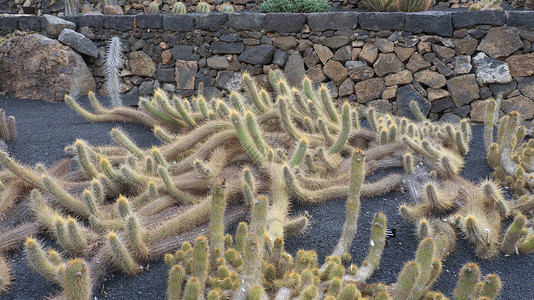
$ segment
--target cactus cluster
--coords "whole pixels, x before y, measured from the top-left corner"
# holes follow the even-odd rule
[[[318,295],[355,299],[359,294],[380,299],[416,299],[441,296],[430,289],[441,270],[441,262],[454,248],[457,230],[475,245],[478,256],[489,258],[522,242],[528,223],[525,210],[511,204],[492,180],[475,185],[459,176],[471,137],[470,124],[465,120],[458,124],[433,124],[426,119],[414,102],[411,106],[417,121],[381,113],[372,108],[356,108],[346,102],[338,107],[326,85],[314,86],[306,76],[299,87],[291,87],[280,70],[268,74],[273,94],[262,87],[247,73],[242,76],[244,90],[235,90],[225,99],[205,98],[202,83],[196,96],[186,99],[157,90],[151,99],[140,98],[139,109],[131,107],[103,107],[92,93],[88,95],[94,111],[85,110],[70,96],[65,96],[66,103],[86,119],[93,122],[134,122],[150,127],[163,144],[142,150],[122,129],[116,128],[110,133],[118,146],[93,146],[80,139],[65,149],[75,160],[65,160],[50,168],[24,166],[0,152],[4,193],[0,199],[16,205],[30,205],[31,220],[0,233],[0,252],[23,247],[30,266],[62,288],[61,297],[79,293],[78,299],[88,299],[106,272],[116,270],[130,275],[141,272],[145,263],[163,258],[166,253],[182,248],[164,259],[170,266],[168,296],[182,295],[186,298],[210,297],[261,298],[268,296],[314,298]],[[361,197],[373,197],[404,188],[415,200],[400,206],[399,212],[414,225],[421,242],[414,261],[407,264],[397,283],[390,286],[365,284],[379,266],[385,240],[386,216],[377,212],[371,227],[371,238],[368,254],[361,266],[350,265],[349,248],[356,233]],[[314,204],[346,197],[346,217],[341,236],[329,259],[319,267],[315,253],[302,251],[294,259],[283,250],[284,237],[305,231],[309,216],[289,216],[292,203]],[[479,277],[472,275],[469,282],[458,282],[458,294],[472,297],[500,290],[484,284],[496,284],[497,279],[479,281]],[[46,231],[60,249],[46,249],[33,237]],[[240,223],[235,238],[223,234],[227,225],[237,223],[250,213],[251,224]],[[502,247],[499,240],[501,221],[513,214],[517,217],[503,238]],[[365,180],[365,176],[379,171],[403,168],[406,174],[389,173],[372,182]],[[361,126],[359,118],[365,118],[370,127]]]
[[[6,121],[6,117],[4,109],[0,109],[0,139],[1,139],[8,142],[16,139],[16,126],[15,117],[11,116],[9,116]],[[1,212],[1,207],[0,210]]]
[[[236,11],[231,3],[223,3],[223,4],[219,6],[218,10],[221,12],[226,13],[233,13]]]

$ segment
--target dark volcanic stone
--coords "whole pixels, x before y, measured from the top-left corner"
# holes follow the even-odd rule
[[[275,51],[275,47],[271,45],[261,45],[257,46],[253,46],[247,47],[239,57],[239,61],[251,64],[267,64],[271,63],[273,55]]]
[[[192,46],[182,45],[175,45],[172,50],[172,53],[173,59],[185,60],[186,61],[195,61],[200,59],[200,57],[198,54],[194,54]]]
[[[240,54],[244,49],[244,45],[241,43],[233,43],[219,42],[215,42],[211,45],[211,49],[214,54]]]
[[[306,14],[299,14],[291,13],[293,14],[285,13],[270,13],[265,15],[265,27],[264,27],[267,32],[276,32],[283,33],[300,32],[306,20]]]
[[[237,30],[259,30],[263,28],[265,23],[265,14],[257,13],[233,13],[228,15],[228,19],[226,24],[228,28],[233,28]]]
[[[339,30],[351,29],[355,29],[357,25],[359,13],[355,12],[328,12],[324,13],[313,13],[307,14],[307,21],[308,25],[312,31]]]
[[[165,30],[182,32],[187,31],[192,31],[195,26],[195,19],[190,15],[176,15],[168,14],[163,16],[163,26]]]
[[[204,30],[215,31],[217,31],[222,28],[226,24],[227,20],[227,14],[217,13],[211,13],[209,14],[198,14],[194,16],[195,20],[196,28]]]
[[[162,14],[141,14],[136,16],[136,23],[139,28],[163,28]]]
[[[361,28],[364,29],[376,31],[383,30],[404,30],[405,13],[401,12],[388,12],[390,13],[382,12],[365,12],[360,14],[358,18],[358,22]]]
[[[453,17],[453,24],[455,29],[461,28],[472,27],[478,25],[483,25],[502,26],[506,21],[506,14],[504,11],[490,10],[484,11],[464,11],[454,12]]]
[[[101,18],[104,18],[104,28],[107,29],[111,29],[119,31],[128,31],[134,28],[133,27],[134,16],[109,16],[105,15],[107,16],[101,16]]]
[[[509,11],[511,12],[507,12],[508,16],[507,22],[507,25],[515,27],[519,29],[528,30],[534,30],[534,17],[532,16],[532,12],[526,11]]]

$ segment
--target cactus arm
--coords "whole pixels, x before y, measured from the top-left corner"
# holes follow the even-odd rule
[[[251,111],[247,111],[245,117],[245,119],[248,131],[250,133],[251,137],[255,143],[255,144],[262,155],[265,155],[267,146],[263,138],[263,136],[256,120],[253,113]]]
[[[457,300],[465,300],[472,299],[475,290],[475,286],[480,278],[481,274],[479,266],[475,263],[466,263],[462,268],[458,277],[458,282],[456,287],[454,291],[454,298]]]
[[[411,100],[409,105],[413,115],[414,115],[417,120],[422,122],[427,121],[426,116],[424,116],[420,109],[415,100]]]
[[[420,272],[419,264],[414,260],[413,260],[405,264],[401,272],[398,277],[397,281],[391,289],[391,293],[393,297],[393,300],[402,300],[407,299],[411,292],[416,279],[419,276]]]
[[[522,236],[523,238],[522,231],[524,226],[526,222],[525,216],[521,214],[517,214],[513,222],[509,227],[506,232],[504,238],[502,242],[502,250],[505,255],[509,255],[515,253],[513,252],[518,252],[517,243]]]
[[[180,299],[180,297],[182,286],[182,282],[184,278],[185,274],[184,270],[183,269],[180,265],[176,265],[172,266],[169,272],[168,278],[167,299],[172,300],[176,300]]]
[[[61,283],[58,277],[58,267],[51,263],[48,259],[42,247],[39,242],[33,238],[28,237],[24,245],[25,246],[24,251],[25,255],[28,260],[31,267],[42,275],[48,280],[53,281],[57,283]]]
[[[493,142],[493,134],[494,126],[496,118],[496,114],[498,117],[498,112],[496,112],[496,104],[495,100],[489,100],[487,104],[486,111],[486,113],[484,121],[484,131],[483,138],[486,151],[487,152],[489,152],[489,148],[490,146]]]
[[[289,166],[292,168],[298,166],[302,161],[306,153],[307,148],[308,146],[308,142],[307,140],[304,136],[296,148],[292,158],[289,163]]]
[[[342,109],[342,128],[335,143],[328,149],[328,154],[332,154],[340,152],[348,139],[350,134],[351,126],[351,122],[350,105],[346,102],[345,102]]]
[[[355,282],[364,282],[371,277],[374,272],[378,269],[383,251],[385,247],[385,237],[387,224],[387,220],[386,215],[381,212],[377,212],[374,216],[371,227],[370,245],[369,248],[368,253],[362,264],[353,278]]]
[[[88,264],[82,259],[76,258],[68,261],[65,267],[65,273],[63,277],[63,283],[62,285],[64,289],[63,292],[66,299],[89,300],[91,297],[90,272],[88,268]]]
[[[250,157],[256,164],[261,165],[264,159],[263,155],[261,153],[258,149],[256,145],[252,140],[244,125],[242,120],[236,111],[232,111],[231,116],[232,122],[236,131],[242,146]]]
[[[320,88],[319,91],[321,100],[329,118],[336,124],[339,124],[340,120],[339,116],[335,108],[329,91],[327,86],[323,84]]]
[[[360,203],[361,188],[364,178],[365,161],[363,151],[357,150],[352,153],[351,168],[351,177],[349,190],[349,194],[346,201],[346,210],[345,223],[344,223],[341,235],[337,244],[331,255],[340,257],[344,254],[349,252],[350,247],[357,231],[357,221],[359,217]],[[324,264],[322,269],[324,269]]]
[[[212,190],[211,207],[209,228],[210,232],[210,239],[210,251],[212,254],[212,262],[215,262],[218,257],[215,254],[217,249],[224,252],[224,212],[226,208],[226,202],[225,187],[222,183],[217,183]]]
[[[181,117],[190,128],[195,128],[197,125],[193,118],[192,118],[190,114],[185,108],[182,99],[176,97],[176,96],[173,98],[173,102],[176,109]]]
[[[267,108],[261,98],[257,85],[252,78],[249,73],[243,73],[243,82],[244,82],[252,101],[257,109],[261,112],[263,112],[267,111]]]

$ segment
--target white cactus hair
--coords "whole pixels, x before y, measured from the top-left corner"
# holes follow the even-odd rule
[[[112,37],[108,45],[106,56],[105,67],[105,83],[106,89],[111,99],[111,106],[116,107],[122,106],[122,102],[120,98],[120,68],[122,68],[124,61],[122,57],[123,52],[121,44],[119,37]]]

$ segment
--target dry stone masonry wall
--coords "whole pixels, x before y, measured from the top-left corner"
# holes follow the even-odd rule
[[[63,17],[67,22],[57,22],[48,17],[34,17],[24,16],[0,18],[0,29],[2,33],[18,30],[30,30],[44,33],[53,38],[58,38],[82,54],[95,78],[97,89],[102,90],[105,46],[111,36],[119,36],[125,48],[126,67],[121,73],[123,94],[138,96],[150,95],[156,87],[189,96],[202,81],[209,96],[216,97],[240,86],[240,71],[248,71],[264,88],[269,89],[268,72],[273,69],[283,69],[292,84],[298,85],[306,73],[315,84],[327,84],[337,97],[402,115],[409,113],[409,101],[415,100],[429,118],[453,121],[469,116],[475,121],[482,121],[487,99],[501,93],[505,96],[501,109],[506,113],[517,110],[527,119],[534,119],[534,12],[481,11],[468,12],[381,13],[343,12],[308,14],[263,14],[259,13],[164,15],[112,16],[93,16]],[[65,33],[61,31],[65,28],[71,29]]]

